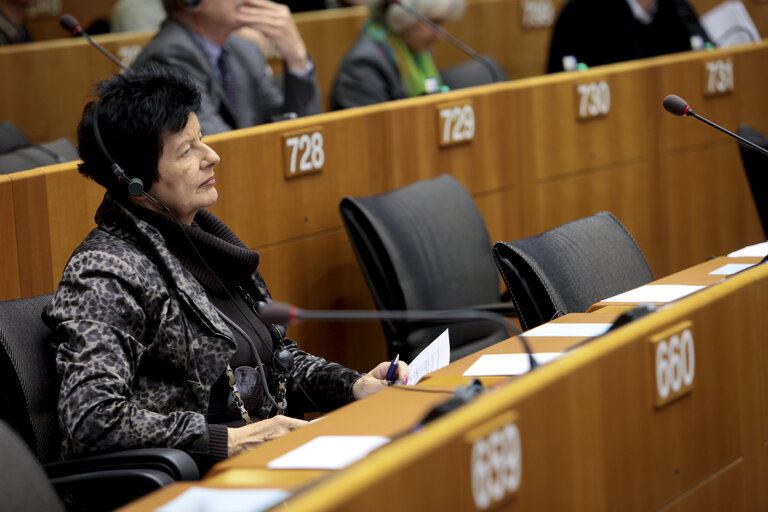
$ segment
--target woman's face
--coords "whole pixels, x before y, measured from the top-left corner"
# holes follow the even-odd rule
[[[179,133],[166,133],[163,137],[163,148],[158,164],[159,178],[153,184],[148,193],[169,208],[180,222],[190,225],[198,209],[212,206],[217,200],[218,194],[215,188],[214,167],[220,160],[219,156],[208,146],[201,141],[200,125],[196,115],[191,112],[186,126]],[[144,201],[144,206],[155,209],[151,203]]]
[[[430,49],[435,42],[443,38],[429,26],[421,21],[417,21],[404,30],[401,35],[402,39],[411,51],[415,54],[421,53]],[[432,21],[438,25],[442,25],[443,21],[439,19],[432,19]]]

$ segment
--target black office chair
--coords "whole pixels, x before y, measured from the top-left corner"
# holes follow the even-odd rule
[[[765,234],[768,238],[768,157],[751,147],[743,143],[739,142],[741,156],[744,168],[749,182],[752,195],[760,217],[762,226]],[[741,124],[738,129],[738,134],[753,143],[768,150],[768,139],[763,134],[753,127],[745,124]]]
[[[57,405],[60,384],[55,365],[51,332],[41,319],[41,312],[52,296],[45,295],[36,297],[0,302],[0,418],[6,421],[24,440],[45,469],[55,489],[66,504],[76,510],[112,510],[144,494],[178,480],[199,480],[199,471],[191,456],[180,450],[165,448],[128,450],[64,461],[60,460],[61,434],[58,422]]]
[[[436,178],[419,182],[383,194],[358,198],[346,197],[341,201],[340,210],[349,237],[376,304],[381,310],[436,310],[470,308],[488,309],[508,315],[514,312],[512,304],[500,302],[500,282],[490,254],[491,243],[483,220],[470,195],[452,176],[442,175]],[[390,358],[397,352],[405,361],[411,361],[425,346],[450,325],[451,359],[457,359],[508,337],[503,327],[486,322],[448,323],[427,326],[411,322],[383,321],[382,325],[387,339]]]
[[[508,75],[502,66],[492,56],[482,56],[484,62],[480,62],[476,60],[468,60],[453,66],[439,70],[443,83],[452,90],[482,85],[497,82],[505,81],[509,79]]]
[[[0,497],[2,495],[3,509],[20,511],[25,510],[30,510],[52,512],[64,512],[64,507],[41,465],[24,441],[5,421],[0,420],[0,477]]]
[[[43,144],[32,144],[22,132],[12,123],[4,120],[0,125],[0,174],[6,174],[67,161],[75,160],[79,158],[76,147],[66,138],[62,138]]]
[[[527,330],[546,322],[559,315],[574,312],[586,312],[591,305],[598,301],[653,281],[652,273],[640,248],[625,227],[609,211],[600,213],[565,224],[535,236],[511,242],[496,242],[493,251],[494,259],[514,302],[523,329]]]

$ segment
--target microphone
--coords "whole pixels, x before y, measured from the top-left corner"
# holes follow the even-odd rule
[[[672,114],[679,116],[686,116],[693,117],[717,129],[722,132],[727,134],[741,142],[758,151],[767,156],[768,156],[768,150],[718,125],[699,115],[694,112],[685,100],[675,95],[667,95],[663,101],[663,107]]]
[[[492,82],[501,82],[502,80],[494,66],[472,49],[453,36],[431,20],[406,3],[404,3],[400,0],[385,0],[385,6],[397,5],[403,9],[411,15],[427,25],[435,32],[449,41],[472,59],[478,62],[488,70],[492,78]]]
[[[535,369],[538,365],[528,342],[516,326],[501,315],[490,311],[476,310],[385,310],[378,311],[368,310],[305,310],[286,303],[275,302],[271,303],[260,302],[257,307],[262,318],[266,323],[285,325],[294,324],[301,320],[348,321],[379,321],[384,320],[429,322],[434,323],[463,321],[487,321],[504,327],[507,332],[519,339],[528,357],[530,365],[529,371]]]
[[[73,35],[76,36],[82,36],[93,46],[123,70],[127,72],[128,68],[123,63],[89,36],[81,27],[77,19],[73,16],[69,14],[63,14],[60,18],[59,22],[62,27]]]

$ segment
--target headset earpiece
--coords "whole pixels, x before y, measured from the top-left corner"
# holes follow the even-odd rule
[[[184,7],[189,11],[191,11],[195,9],[195,8],[199,6],[202,0],[178,0],[180,4]]]
[[[98,124],[98,105],[94,103],[92,114],[94,134],[96,139],[97,144],[103,154],[109,162],[118,182],[126,182],[128,194],[135,197],[144,195],[144,188],[142,180],[138,178],[129,178],[121,167],[111,156],[102,140]]]

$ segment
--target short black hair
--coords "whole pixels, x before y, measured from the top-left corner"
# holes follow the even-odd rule
[[[94,132],[93,119],[94,111],[98,116],[98,129],[107,152],[123,169],[128,177],[142,179],[145,191],[159,179],[158,163],[163,151],[163,138],[168,133],[179,133],[187,124],[190,113],[199,111],[201,94],[183,70],[170,66],[148,64],[116,75],[99,83],[97,87],[98,99],[87,104],[78,127],[78,152],[82,161],[79,165],[79,171],[106,188],[114,197],[121,198],[127,194],[126,185],[119,182],[111,168],[112,163],[98,145]]]

